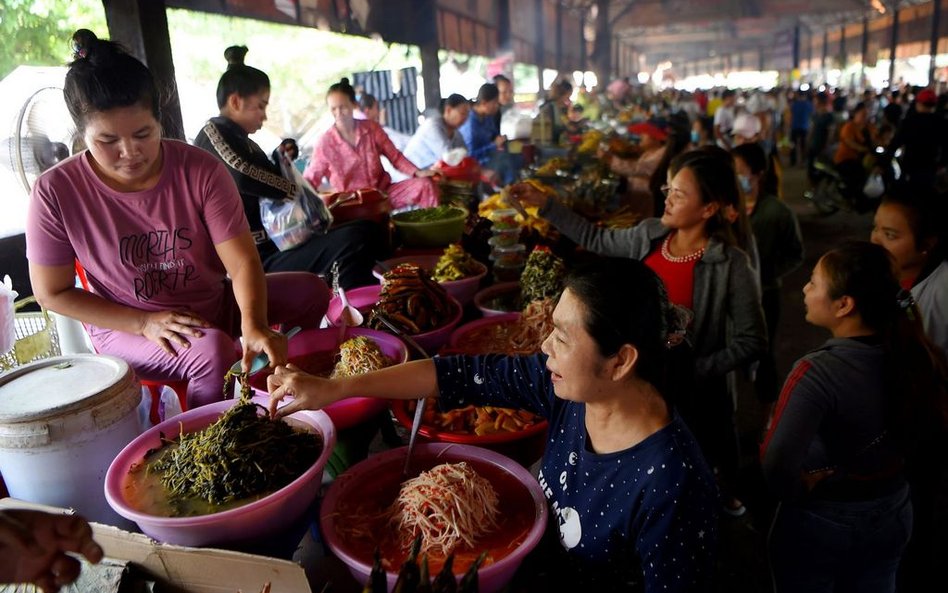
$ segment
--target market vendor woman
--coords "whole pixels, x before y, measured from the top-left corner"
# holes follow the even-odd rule
[[[668,401],[674,390],[665,379],[678,376],[667,367],[672,353],[669,337],[673,316],[659,277],[638,260],[600,259],[572,271],[553,315],[554,330],[542,344],[543,354],[525,357],[495,355],[446,357],[407,363],[364,375],[338,380],[321,379],[287,364],[269,378],[271,414],[281,417],[298,410],[321,408],[352,395],[412,400],[422,394],[435,397],[443,410],[473,404],[529,409],[549,420],[549,436],[539,478],[552,512],[548,541],[557,535],[560,543],[537,551],[553,555],[537,562],[560,591],[580,586],[597,591],[643,590],[649,593],[710,591],[716,547],[717,493],[713,476],[689,430]],[[279,409],[278,404],[289,395],[296,398]]]
[[[393,209],[402,209],[415,206],[426,207],[438,205],[438,191],[431,177],[435,173],[429,169],[420,169],[397,150],[380,125],[370,120],[355,120],[353,114],[356,104],[355,92],[348,79],[344,78],[338,83],[331,85],[326,100],[334,119],[334,125],[327,131],[316,145],[311,159],[303,175],[315,187],[320,187],[324,175],[334,191],[353,191],[368,188],[378,189],[387,193]],[[382,167],[380,156],[385,156],[398,170],[414,178],[394,183]]]
[[[35,183],[29,206],[26,234],[31,284],[37,299],[44,307],[83,322],[97,351],[125,359],[142,380],[189,380],[189,406],[221,400],[224,375],[241,354],[235,338],[242,337],[245,368],[256,354],[264,351],[275,364],[286,360],[286,338],[269,327],[274,322],[315,328],[326,308],[330,291],[317,276],[307,273],[264,274],[234,183],[221,163],[203,150],[161,137],[159,94],[149,69],[114,43],[97,39],[90,31],[76,32],[77,54],[66,75],[64,95],[69,112],[88,149],[45,172]],[[89,291],[75,288],[75,262],[84,267]]]

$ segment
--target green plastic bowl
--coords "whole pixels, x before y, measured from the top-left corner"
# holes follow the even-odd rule
[[[392,220],[404,245],[412,247],[442,247],[458,242],[461,238],[469,211],[459,206],[451,206],[457,213],[437,220],[416,222],[404,218],[415,218],[421,210],[417,210],[400,213],[392,216]]]

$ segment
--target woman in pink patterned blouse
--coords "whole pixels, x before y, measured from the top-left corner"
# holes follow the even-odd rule
[[[428,207],[438,205],[438,191],[431,177],[435,173],[429,169],[420,169],[397,150],[380,125],[369,120],[355,120],[352,113],[356,105],[354,89],[345,78],[331,86],[327,95],[327,102],[335,121],[334,126],[327,131],[316,145],[311,159],[303,176],[317,188],[325,175],[334,191],[351,191],[366,188],[376,188],[387,193],[393,209],[397,210],[413,206]],[[384,155],[396,168],[412,178],[393,184],[390,177],[384,170],[379,159]]]

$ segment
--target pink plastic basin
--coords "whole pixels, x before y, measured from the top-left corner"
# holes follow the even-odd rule
[[[506,301],[514,302],[519,297],[520,289],[519,282],[515,281],[495,284],[477,292],[474,298],[474,303],[485,317],[500,315],[520,311],[516,308],[507,310],[498,308],[490,302],[499,297],[506,297]]]
[[[459,280],[440,282],[448,293],[463,305],[470,303],[479,289],[481,281],[487,275],[487,267],[479,262],[475,262],[479,272],[474,275]],[[387,260],[382,263],[388,270],[401,263],[412,263],[431,273],[441,256],[437,255],[410,255]],[[383,277],[384,271],[382,266],[376,265],[373,269],[373,274],[381,281]]]
[[[378,302],[380,293],[380,285],[370,285],[347,290],[345,292],[350,305],[362,312],[367,322],[372,307]],[[333,296],[328,305],[326,313],[326,317],[331,323],[336,324],[342,311],[342,303],[338,296]]]
[[[389,402],[383,399],[362,397],[352,397],[335,403],[323,409],[337,430],[342,430],[361,423],[377,415],[388,406]],[[300,358],[313,353],[337,350],[339,334],[337,328],[304,330],[288,342],[288,361],[293,363]],[[344,340],[356,336],[367,336],[375,342],[386,356],[392,359],[398,364],[406,362],[410,356],[406,347],[400,339],[387,333],[362,327],[347,328]],[[262,371],[250,377],[250,382],[257,396],[268,397],[266,378],[270,373],[266,371]]]
[[[492,466],[511,476],[526,489],[533,508],[528,510],[533,516],[533,523],[523,542],[510,554],[479,570],[479,590],[483,593],[498,593],[509,583],[525,557],[539,543],[547,523],[547,505],[541,489],[535,477],[513,460],[498,453],[474,446],[443,443],[416,444],[412,454],[412,468],[414,472],[429,469],[441,463],[467,461],[476,469]],[[338,536],[335,523],[352,519],[338,515],[336,508],[341,501],[356,497],[373,496],[379,489],[380,476],[401,475],[408,447],[401,447],[372,456],[350,468],[333,481],[320,507],[320,525],[324,540],[335,555],[345,563],[356,580],[361,584],[368,581],[372,563],[371,552],[362,558]],[[388,571],[386,576],[389,591],[393,589],[397,576],[396,572]]]
[[[447,343],[451,333],[458,325],[462,317],[463,309],[460,303],[453,297],[449,295],[449,300],[454,308],[454,314],[448,322],[440,327],[424,333],[410,335],[414,340],[432,356],[443,346]],[[378,302],[381,285],[374,285],[345,291],[351,305],[364,312],[367,324],[371,306]],[[342,305],[339,297],[333,297],[329,303],[326,315],[330,322],[334,324],[337,322],[342,309]]]
[[[318,460],[301,476],[283,488],[261,499],[243,506],[212,514],[192,517],[164,517],[146,514],[131,507],[125,500],[123,486],[131,466],[142,461],[148,450],[160,447],[159,433],[164,433],[168,439],[177,437],[182,426],[185,433],[201,430],[215,421],[229,408],[235,404],[235,400],[227,400],[193,409],[159,424],[146,431],[126,446],[111,463],[105,477],[105,497],[111,507],[120,515],[136,523],[145,534],[158,541],[185,546],[208,546],[246,542],[278,535],[293,525],[305,520],[304,515],[317,496],[321,483],[324,468],[335,445],[335,430],[328,416],[322,411],[305,411],[292,414],[289,418],[322,435],[323,447]],[[255,402],[265,406],[267,400],[254,398]]]

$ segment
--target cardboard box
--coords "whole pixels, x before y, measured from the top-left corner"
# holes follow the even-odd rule
[[[159,543],[140,533],[133,533],[108,525],[91,523],[95,539],[102,547],[107,558],[130,563],[156,579],[161,585],[160,590],[188,593],[258,593],[269,583],[271,593],[312,593],[304,569],[299,565],[290,561],[231,551],[206,548],[193,548]],[[66,514],[73,511],[4,498],[0,500],[0,509],[23,508]],[[7,589],[0,585],[0,593]]]

